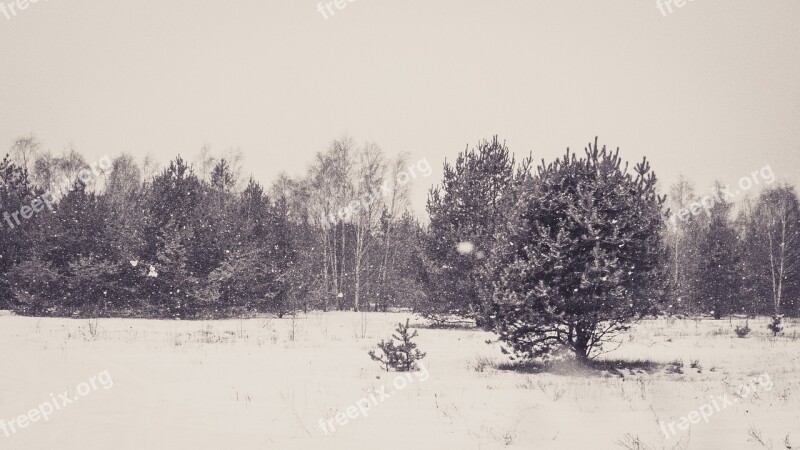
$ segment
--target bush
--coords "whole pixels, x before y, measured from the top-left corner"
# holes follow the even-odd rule
[[[783,315],[777,315],[773,316],[772,321],[768,326],[768,328],[773,334],[775,336],[781,332],[782,332],[783,328],[781,324],[782,319]]]
[[[734,330],[736,334],[739,338],[745,338],[750,333],[751,329],[748,324],[746,321],[746,323],[743,327],[737,325]]]
[[[677,359],[667,364],[666,369],[666,373],[671,374],[684,374],[684,364],[682,360]]]
[[[423,358],[427,355],[419,351],[415,343],[410,340],[418,336],[417,330],[409,334],[409,321],[408,318],[405,324],[399,323],[395,333],[392,338],[401,342],[396,346],[393,340],[386,341],[382,340],[378,345],[383,354],[382,356],[378,356],[374,350],[368,352],[371,359],[381,363],[383,367],[387,372],[391,369],[401,372],[413,371],[418,369],[416,362]]]

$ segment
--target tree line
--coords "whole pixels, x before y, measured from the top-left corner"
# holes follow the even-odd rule
[[[406,154],[390,160],[375,143],[358,144],[348,136],[337,140],[317,155],[301,178],[282,175],[267,188],[251,178],[241,179],[241,157],[237,151],[220,158],[205,149],[193,164],[178,156],[161,170],[148,158],[140,165],[129,155],[117,156],[103,176],[90,179],[78,175],[90,164],[71,146],[58,155],[43,151],[35,136],[17,139],[0,166],[0,207],[4,211],[18,211],[55,191],[63,191],[51,208],[0,230],[0,307],[31,315],[72,316],[126,316],[172,318],[228,317],[267,311],[280,316],[302,310],[368,309],[383,310],[393,307],[412,307],[422,288],[419,256],[414,245],[424,229],[408,210],[409,177],[419,174],[420,165],[409,162]]]
[[[770,183],[755,197],[746,197],[736,206],[721,193],[727,188],[718,182],[712,195],[719,199],[712,207],[687,217],[683,220],[672,221],[666,235],[670,256],[671,276],[676,302],[670,307],[687,314],[710,314],[717,318],[731,314],[800,316],[800,203],[794,187],[785,183]],[[677,211],[700,201],[692,184],[682,177],[670,190],[670,206]]]
[[[442,167],[441,180],[429,193],[426,222],[409,213],[408,172],[416,167],[405,154],[391,159],[374,143],[359,144],[349,137],[337,139],[315,157],[301,177],[279,176],[269,187],[241,176],[241,157],[235,153],[220,158],[205,150],[193,164],[178,156],[160,169],[149,159],[140,164],[129,155],[117,156],[104,176],[84,182],[78,173],[90,164],[71,146],[57,156],[43,150],[33,135],[17,139],[0,166],[0,205],[3,211],[17,211],[69,180],[77,180],[50,209],[0,230],[0,288],[5,308],[32,315],[85,316],[135,316],[177,318],[224,317],[259,312],[286,314],[302,310],[384,310],[408,307],[440,323],[469,320],[509,336],[522,336],[511,318],[523,312],[552,327],[540,335],[557,337],[540,345],[566,340],[585,347],[594,338],[584,330],[650,313],[730,315],[735,313],[800,316],[800,236],[798,198],[792,185],[768,185],[758,196],[735,205],[724,199],[680,220],[669,221],[669,211],[679,211],[698,201],[693,186],[683,178],[660,197],[657,181],[646,161],[630,167],[615,153],[591,143],[582,157],[572,152],[553,162],[516,161],[507,146],[495,137],[463,151]]]

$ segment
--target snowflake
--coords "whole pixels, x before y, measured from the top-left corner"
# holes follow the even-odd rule
[[[475,245],[471,242],[467,241],[463,241],[463,242],[458,243],[456,247],[459,254],[464,255],[470,254],[474,251],[475,247]]]

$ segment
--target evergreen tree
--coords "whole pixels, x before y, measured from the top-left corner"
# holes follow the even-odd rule
[[[108,314],[110,309],[115,309],[131,299],[131,291],[120,287],[123,282],[120,248],[115,235],[108,232],[109,211],[105,202],[92,192],[88,192],[85,184],[78,180],[71,188],[66,190],[66,196],[51,205],[54,210],[44,209],[27,220],[28,230],[33,242],[29,248],[28,260],[17,270],[12,270],[7,278],[13,284],[11,290],[15,300],[14,309],[21,313],[55,315],[75,315],[94,316]],[[43,275],[38,277],[34,275],[37,271]]]
[[[372,360],[379,362],[388,373],[390,368],[400,372],[414,371],[418,369],[417,363],[427,355],[418,349],[416,343],[412,342],[412,339],[418,336],[417,330],[411,332],[408,318],[405,324],[399,323],[392,337],[389,341],[382,340],[377,344],[383,355],[379,355],[373,350],[369,351],[368,353]],[[398,345],[393,341],[398,340]]]
[[[701,239],[700,251],[703,257],[699,265],[694,289],[705,311],[713,314],[716,319],[729,314],[744,310],[741,301],[742,272],[739,240],[737,234],[730,221],[729,216],[732,205],[727,202],[720,200],[709,211],[710,222]]]
[[[12,307],[12,283],[8,277],[9,272],[17,265],[30,257],[30,250],[32,243],[30,236],[31,223],[27,221],[16,222],[12,214],[19,211],[23,205],[30,205],[32,198],[27,171],[11,162],[11,157],[7,154],[0,163],[0,206],[3,216],[0,220],[0,309]]]
[[[475,149],[468,149],[459,154],[454,165],[445,163],[443,183],[430,191],[427,207],[430,218],[429,232],[425,240],[425,250],[430,279],[430,297],[421,309],[423,315],[436,321],[443,321],[450,315],[481,320],[483,299],[491,295],[491,285],[483,267],[494,246],[495,234],[506,219],[516,198],[515,188],[527,174],[527,163],[516,175],[514,159],[506,146],[495,137],[490,141],[483,141]]]
[[[235,242],[226,252],[224,260],[210,275],[210,279],[219,285],[221,305],[235,308],[242,311],[255,310],[276,313],[280,316],[293,309],[288,300],[293,289],[287,277],[292,268],[294,256],[290,231],[284,207],[280,204],[273,206],[260,185],[251,179],[241,196],[237,213],[239,224]]]
[[[385,290],[381,291],[380,301],[375,303],[376,308],[385,312],[390,307],[412,307],[415,311],[419,310],[420,304],[425,305],[428,292],[427,288],[430,284],[424,261],[424,245],[425,232],[418,220],[407,212],[392,226],[394,238],[400,245],[389,243],[390,247],[387,253],[387,270],[385,282],[381,284]]]
[[[149,210],[151,218],[150,228],[147,232],[147,248],[143,259],[144,267],[152,266],[152,270],[148,269],[144,286],[150,308],[161,317],[186,318],[195,317],[218,299],[217,285],[209,282],[207,276],[219,259],[219,249],[212,244],[215,237],[212,230],[208,230],[208,221],[195,222],[199,216],[198,207],[203,204],[204,196],[202,184],[185,161],[179,156],[158,176],[152,179]],[[203,238],[197,239],[199,233]]]
[[[180,229],[172,223],[167,223],[164,228],[159,231],[156,257],[147,274],[147,282],[145,286],[149,294],[149,303],[152,310],[158,317],[166,317],[183,319],[195,317],[216,301],[218,297],[213,284],[207,284],[206,279],[197,276],[189,267],[188,254],[188,247],[192,240],[191,229]]]
[[[115,254],[115,278],[113,286],[108,292],[107,307],[123,315],[135,315],[144,309],[141,303],[147,292],[145,285],[150,265],[144,260],[148,243],[148,230],[154,230],[154,220],[150,209],[152,180],[143,180],[141,172],[131,155],[124,154],[113,161],[111,170],[106,179],[104,191],[100,199],[103,208],[106,212],[106,238]]]
[[[490,308],[491,326],[515,352],[526,357],[552,356],[561,349],[568,349],[580,359],[589,358],[598,352],[603,343],[627,328],[630,321],[653,311],[664,294],[665,278],[665,255],[661,243],[663,228],[662,198],[656,194],[656,178],[646,161],[636,165],[635,174],[629,173],[616,152],[599,149],[596,140],[580,159],[568,151],[564,158],[539,167],[537,176],[526,185],[508,230],[498,241],[495,260],[498,265],[495,294]]]

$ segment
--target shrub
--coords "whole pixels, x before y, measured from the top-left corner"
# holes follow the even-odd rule
[[[774,334],[772,335],[777,336],[778,333],[782,332],[783,328],[781,324],[782,318],[784,316],[776,314],[772,319],[772,322],[767,326],[770,331]]]
[[[736,334],[739,338],[745,338],[750,333],[751,329],[748,323],[746,323],[743,327],[737,325],[734,330]]]
[[[491,371],[496,372],[496,366],[495,362],[488,358],[484,357],[477,357],[472,367],[476,373],[477,372],[482,373]]]
[[[676,359],[668,364],[666,368],[666,373],[673,374],[683,374],[684,364],[682,360]]]
[[[401,372],[413,371],[418,369],[416,362],[423,358],[427,355],[421,352],[411,340],[418,335],[417,331],[409,332],[409,321],[408,318],[405,324],[399,323],[396,329],[396,334],[392,335],[393,340],[382,341],[377,345],[384,354],[379,357],[373,349],[369,353],[371,359],[381,363],[383,367],[387,372],[391,369]],[[398,346],[394,343],[394,339],[399,341]]]

